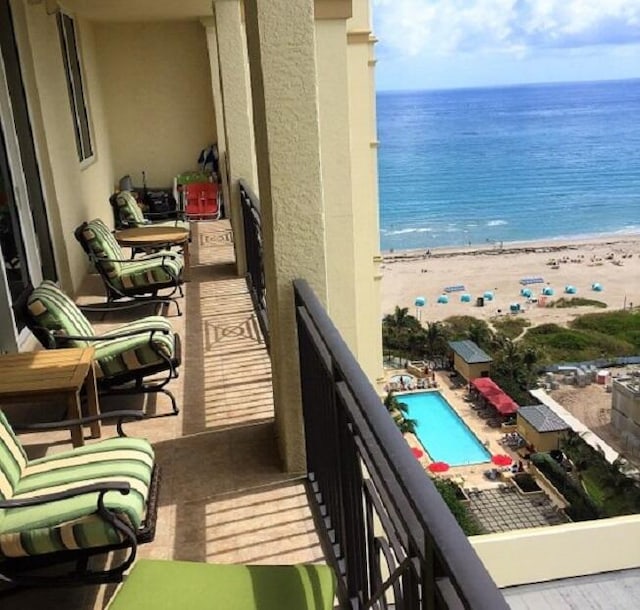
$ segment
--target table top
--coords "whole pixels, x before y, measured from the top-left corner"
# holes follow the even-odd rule
[[[146,245],[162,243],[173,243],[178,244],[187,241],[189,237],[189,230],[178,227],[156,226],[145,226],[118,230],[114,234],[117,241],[122,245]]]
[[[66,348],[0,355],[0,396],[7,398],[78,390],[82,387],[92,362],[95,350],[92,346],[83,348]]]

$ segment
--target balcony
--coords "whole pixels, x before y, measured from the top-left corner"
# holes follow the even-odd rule
[[[260,244],[248,239],[250,280],[236,277],[231,229],[226,221],[196,224],[192,248],[192,280],[186,287],[183,317],[170,318],[183,338],[183,362],[180,378],[171,385],[181,407],[179,417],[161,417],[126,425],[128,435],[148,437],[153,443],[163,474],[157,532],[155,542],[139,547],[139,557],[207,562],[280,564],[327,561],[339,576],[339,607],[370,608],[392,599],[398,608],[506,608],[501,595],[381,405],[380,401],[306,282],[295,281],[295,289],[308,472],[306,477],[283,473],[276,448],[270,362],[260,325],[263,301]],[[104,607],[115,590],[114,586],[19,592],[3,601],[3,608],[47,607],[84,610]],[[68,448],[67,433],[23,435],[30,457]],[[101,301],[100,284],[89,276],[80,302]],[[252,194],[244,188],[245,205],[254,205],[253,236],[260,238],[259,205]],[[165,397],[150,397],[147,410],[160,412],[169,408]],[[97,325],[107,327],[124,321],[112,313]],[[123,406],[121,401],[102,399],[102,410]],[[102,436],[112,435],[106,425]]]

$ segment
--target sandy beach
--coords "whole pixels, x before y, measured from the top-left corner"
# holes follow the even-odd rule
[[[604,311],[595,307],[557,308],[544,307],[536,302],[544,287],[549,286],[556,292],[547,302],[561,298],[582,297],[605,302],[610,310],[640,305],[640,236],[617,236],[602,239],[521,243],[489,244],[485,247],[448,248],[414,251],[384,252],[382,267],[382,301],[383,315],[394,311],[395,306],[408,307],[411,314],[420,316],[423,322],[441,320],[454,315],[470,315],[487,320],[498,315],[509,315],[511,304],[519,303],[524,317],[534,325],[549,322],[565,324],[575,316],[594,311]],[[522,278],[542,278],[543,282],[528,284],[532,294],[531,300],[520,295]],[[448,292],[448,304],[438,304],[437,299],[449,286],[464,286],[464,291]],[[480,307],[475,303],[487,291],[492,291],[494,299]],[[418,309],[415,305],[416,297],[425,297],[426,305]],[[576,295],[564,294],[567,285],[575,286]],[[460,297],[464,292],[471,296],[471,302],[461,302]],[[602,292],[591,290],[594,283],[602,284]]]

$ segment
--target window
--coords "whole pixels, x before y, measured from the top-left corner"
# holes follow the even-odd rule
[[[75,137],[79,160],[83,161],[93,156],[91,137],[88,115],[85,99],[82,74],[74,23],[71,17],[63,13],[58,13],[58,28],[60,36],[72,115],[74,120]]]

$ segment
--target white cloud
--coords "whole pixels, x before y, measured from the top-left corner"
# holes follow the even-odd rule
[[[383,51],[409,56],[419,55],[423,52],[444,55],[456,53],[501,52],[520,56],[536,48],[578,48],[600,45],[621,45],[640,42],[640,2],[636,0],[373,0],[375,29]]]

